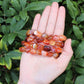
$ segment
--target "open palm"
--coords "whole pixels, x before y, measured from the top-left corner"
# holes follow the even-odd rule
[[[71,46],[71,39],[67,39],[65,43],[63,51],[59,58],[56,59],[52,57],[37,56],[32,55],[28,53],[23,53],[22,56],[20,66],[20,76],[19,81],[25,82],[23,83],[26,84],[48,84],[54,80],[56,78],[62,73],[63,73],[67,66],[72,56],[73,52]],[[53,34],[54,35],[60,35],[64,34],[65,18],[65,9],[62,5],[60,8],[57,2],[53,2],[52,5],[53,6],[47,6],[44,10],[42,14],[42,16],[39,14],[36,15],[33,23],[32,28],[33,29],[37,30],[43,33],[44,32],[45,32],[49,35]]]

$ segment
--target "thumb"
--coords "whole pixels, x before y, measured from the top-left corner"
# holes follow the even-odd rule
[[[73,54],[73,51],[71,45],[71,39],[67,39],[65,43],[63,51],[59,58],[57,59],[59,63],[59,65],[60,63],[62,67],[63,66],[64,67],[65,65],[65,69],[66,68]]]

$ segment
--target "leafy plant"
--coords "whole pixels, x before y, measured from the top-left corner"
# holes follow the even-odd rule
[[[0,0],[0,84],[17,84],[18,79],[19,75],[19,61],[20,63],[21,54],[18,49],[21,45],[21,41],[25,39],[25,34],[28,29],[32,29],[31,28],[33,22],[34,16],[35,18],[36,13],[40,13],[41,14],[43,10],[47,5],[51,5],[53,1],[54,2],[58,2],[60,5],[64,5],[66,9],[66,21],[65,30],[65,34],[68,38],[72,38],[72,45],[74,53],[70,63],[69,64],[65,72],[50,84],[83,84],[84,80],[83,81],[84,77],[84,4],[84,0],[45,0],[47,1],[41,0]]]

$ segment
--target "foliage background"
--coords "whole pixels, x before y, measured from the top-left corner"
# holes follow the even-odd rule
[[[48,0],[44,1],[40,0],[0,0],[0,84],[17,84],[18,79],[19,75],[19,61],[20,63],[21,54],[18,50],[18,49],[21,45],[21,41],[25,39],[25,34],[28,29],[32,29],[31,28],[33,21],[34,18],[37,13],[39,13],[41,14],[43,10],[47,5],[51,5],[53,1],[59,2],[59,5],[62,5],[66,7],[66,21],[65,34],[68,38],[72,38],[72,45],[74,52],[73,56],[65,72],[59,77],[50,84],[84,84],[84,0]]]

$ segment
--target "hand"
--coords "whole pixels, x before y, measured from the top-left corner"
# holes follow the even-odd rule
[[[64,46],[64,49],[62,53],[59,57],[59,58],[56,59],[52,57],[35,56],[34,56],[30,54],[24,52],[22,55],[20,66],[20,74],[19,83],[17,84],[49,84],[51,82],[61,74],[64,72],[72,56],[73,52],[71,46],[71,39],[67,39]],[[65,9],[62,5],[60,8],[57,2],[53,2],[52,5],[53,6],[47,6],[44,11],[43,10],[42,16],[39,14],[36,15],[33,23],[32,28],[33,29],[37,30],[43,33],[44,32],[45,32],[49,35],[52,34],[56,35],[60,35],[64,34],[65,18]]]

